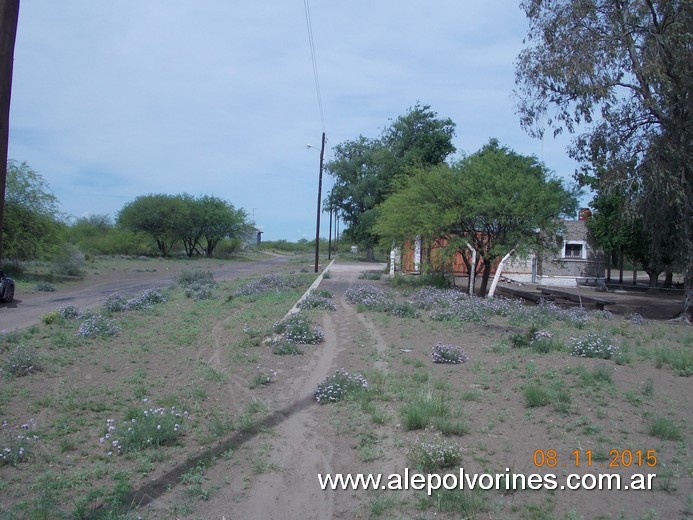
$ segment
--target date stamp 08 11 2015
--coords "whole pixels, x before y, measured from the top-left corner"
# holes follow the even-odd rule
[[[647,467],[654,468],[657,464],[657,459],[656,450],[652,449],[645,450],[615,449],[610,450],[607,460],[603,460],[603,456],[600,457],[600,462],[595,462],[593,458],[593,451],[589,449],[585,450],[574,449],[567,458],[559,457],[557,450],[551,449],[546,450],[542,449],[536,449],[533,454],[533,463],[536,468],[576,467],[622,468],[639,467],[637,468]]]

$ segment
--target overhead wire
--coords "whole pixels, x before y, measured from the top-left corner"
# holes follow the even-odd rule
[[[322,100],[316,55],[315,45],[313,35],[311,18],[310,13],[309,0],[304,0],[304,7],[309,41],[314,78],[318,104],[323,133],[325,132],[325,120]]]

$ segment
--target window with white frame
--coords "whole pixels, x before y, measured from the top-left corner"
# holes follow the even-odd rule
[[[562,253],[562,258],[567,259],[587,259],[586,250],[586,242],[582,241],[564,241]]]

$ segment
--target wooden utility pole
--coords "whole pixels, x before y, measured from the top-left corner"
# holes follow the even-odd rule
[[[326,137],[324,131],[322,134],[322,139],[320,155],[319,176],[317,203],[317,214],[315,248],[315,273],[317,273],[319,269],[319,250],[320,230],[321,204],[322,177],[323,173],[323,165]]]
[[[9,143],[9,121],[13,67],[14,51],[18,20],[20,0],[0,0],[0,262],[4,258],[3,235],[5,204],[5,196],[7,176],[8,149]]]

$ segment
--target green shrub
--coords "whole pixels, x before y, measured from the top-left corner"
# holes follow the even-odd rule
[[[273,338],[269,342],[269,347],[272,353],[278,355],[300,355],[304,353],[295,343],[288,341],[284,338],[282,336]]]
[[[51,311],[46,313],[41,316],[41,320],[44,324],[49,325],[53,324],[61,318],[58,312],[56,311]]]
[[[551,393],[547,390],[541,387],[534,385],[530,385],[524,389],[523,393],[525,398],[526,407],[540,407],[548,405],[551,401]]]
[[[42,370],[42,365],[41,358],[34,347],[23,345],[17,345],[14,349],[10,350],[4,361],[1,369],[4,374],[15,377],[21,377]]]
[[[433,418],[445,418],[449,416],[450,412],[448,405],[442,397],[429,393],[423,393],[411,401],[404,404],[400,410],[403,426],[407,431],[423,429],[432,424]]]
[[[656,417],[651,420],[649,427],[649,435],[660,438],[664,440],[683,440],[683,433],[680,427],[670,419],[662,417]]]
[[[45,281],[38,281],[34,287],[34,290],[41,292],[53,292],[57,289],[51,284]]]

